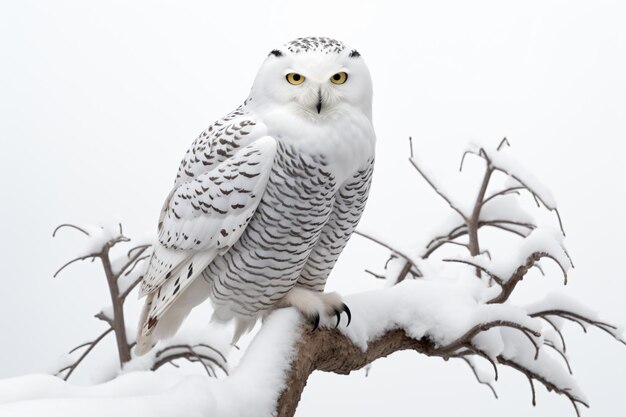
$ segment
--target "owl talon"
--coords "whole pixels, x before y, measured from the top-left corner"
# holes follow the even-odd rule
[[[341,316],[343,312],[346,312],[348,320],[347,325],[351,323],[351,310],[341,301],[341,297],[335,293],[325,293],[306,289],[296,286],[289,291],[278,303],[278,307],[296,307],[302,314],[307,321],[313,325],[313,331],[318,329],[321,324],[331,326],[327,321],[331,321],[333,316],[336,317],[336,321],[335,328],[337,328],[341,322]]]
[[[343,309],[343,311],[345,311],[348,317],[348,322],[346,325],[347,328],[350,325],[352,316],[351,313],[350,309],[348,307],[345,303],[342,303]]]
[[[315,314],[313,318],[313,331],[317,330],[319,326],[320,321],[320,317],[319,314]]]

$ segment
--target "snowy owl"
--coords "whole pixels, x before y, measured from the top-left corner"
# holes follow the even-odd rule
[[[158,340],[173,336],[193,307],[210,297],[214,307],[214,319],[221,321],[236,320],[235,341],[261,317],[274,308],[293,306],[317,327],[321,317],[336,318],[338,324],[344,311],[349,324],[350,312],[337,293],[323,293],[327,278],[360,219],[368,196],[374,161],[375,133],[372,124],[372,84],[368,68],[359,53],[336,40],[320,37],[298,38],[271,51],[260,68],[248,97],[241,106],[203,131],[190,147],[180,165],[174,186],[163,206],[158,225],[158,239],[140,290],[140,296],[147,296],[139,326],[136,353],[142,354],[150,350]]]

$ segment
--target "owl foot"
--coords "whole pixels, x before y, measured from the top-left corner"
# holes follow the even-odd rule
[[[310,290],[299,287],[295,287],[288,292],[278,305],[284,307],[292,306],[296,308],[310,321],[313,326],[313,331],[319,327],[321,318],[337,317],[335,327],[339,326],[341,319],[341,315],[344,311],[347,316],[347,322],[346,326],[350,325],[352,315],[350,310],[337,293],[324,293]]]

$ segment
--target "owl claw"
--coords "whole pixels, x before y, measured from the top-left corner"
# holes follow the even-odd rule
[[[278,304],[279,307],[287,307],[292,306],[299,310],[307,321],[313,326],[313,331],[317,330],[323,321],[325,326],[327,318],[331,320],[333,315],[337,318],[335,328],[337,328],[341,322],[341,314],[346,311],[348,321],[346,327],[351,323],[351,310],[341,301],[341,297],[335,293],[325,293],[306,289],[296,286],[289,291]]]
[[[342,303],[342,308],[340,309],[335,310],[335,316],[337,320],[336,322],[335,329],[339,326],[341,318],[341,313],[345,311],[348,318],[348,323],[347,321],[346,328],[351,322],[351,312],[350,310],[345,303]]]
[[[319,328],[320,318],[319,314],[315,314],[313,317],[313,331],[314,331]]]
[[[352,316],[351,313],[350,309],[348,307],[345,303],[342,303],[343,309],[343,311],[345,311],[348,317],[348,322],[346,325],[346,327],[350,325]]]

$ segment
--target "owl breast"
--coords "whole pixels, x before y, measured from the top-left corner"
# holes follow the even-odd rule
[[[216,308],[216,316],[226,320],[234,316],[255,317],[269,309],[294,286],[307,259],[331,213],[338,187],[336,179],[326,157],[320,154],[310,154],[296,153],[294,147],[279,140],[278,150],[264,195],[248,226],[238,241],[225,253],[214,260],[203,272],[203,277],[210,286],[210,294]]]

